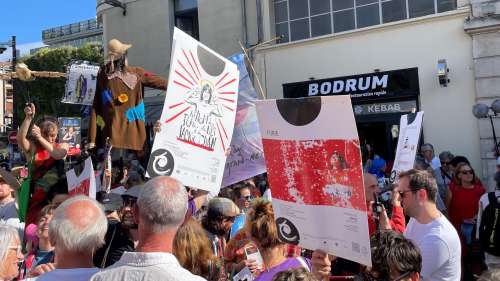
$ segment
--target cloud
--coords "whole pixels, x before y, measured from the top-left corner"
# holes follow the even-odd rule
[[[43,42],[34,42],[32,43],[28,43],[17,45],[16,47],[20,52],[20,56],[28,55],[30,54],[30,50],[33,49],[41,47],[46,46]],[[12,51],[10,47],[8,48],[2,53],[4,54],[0,54],[0,62],[10,61],[12,57]]]

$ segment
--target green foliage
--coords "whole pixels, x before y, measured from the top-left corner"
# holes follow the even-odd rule
[[[56,117],[65,116],[80,116],[81,105],[63,104],[61,100],[64,94],[66,78],[37,78],[33,81],[22,81],[16,80],[15,88],[17,116],[18,124],[23,121],[24,115],[23,111],[25,104],[29,101],[34,102],[37,109],[37,116],[40,117],[44,115],[48,115]],[[66,66],[73,60],[84,60],[96,63],[102,64],[103,58],[100,50],[101,46],[88,44],[79,48],[67,47],[50,49],[46,48],[40,50],[35,54],[21,58],[21,61],[25,63],[31,71],[47,71],[66,72]]]

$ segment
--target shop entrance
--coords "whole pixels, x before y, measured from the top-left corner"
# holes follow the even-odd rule
[[[374,153],[380,156],[388,162],[390,162],[394,159],[397,146],[399,131],[399,126],[401,115],[406,113],[384,113],[386,114],[363,115],[358,115],[355,117],[361,146],[362,145],[369,144],[374,148]]]

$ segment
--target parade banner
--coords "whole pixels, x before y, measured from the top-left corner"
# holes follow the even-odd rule
[[[263,142],[269,182],[272,193],[272,203],[278,228],[278,234],[282,241],[310,249],[321,249],[333,255],[371,266],[371,256],[366,204],[364,192],[360,147],[350,96],[331,96],[294,99],[256,101],[258,118]]]
[[[402,172],[413,169],[416,155],[418,148],[418,144],[420,137],[422,126],[424,112],[422,110],[421,112],[402,115],[400,121],[399,137],[397,147],[395,159],[390,178],[390,183],[397,183],[399,179],[398,175]]]
[[[235,119],[238,96],[239,73],[236,65],[218,54],[175,27],[174,32],[168,88],[162,113],[160,120],[162,124],[161,130],[155,137],[150,158],[147,169],[147,176],[152,177],[163,175],[171,176],[179,180],[185,185],[194,187],[212,192],[218,192],[221,186],[226,158],[226,151],[230,147]]]
[[[81,195],[85,195],[95,199],[96,197],[96,181],[94,172],[91,158],[90,157],[85,160],[84,165],[83,171],[77,176],[74,168],[66,172],[67,181],[68,185],[68,192],[70,196]]]
[[[233,135],[230,147],[231,149],[226,161],[222,186],[225,187],[238,182],[266,172],[266,169],[261,137],[255,107],[255,100],[257,100],[257,94],[249,77],[245,64],[243,54],[239,54],[228,58],[237,65],[240,74],[239,83],[239,89],[236,118]]]
[[[69,145],[68,156],[72,156],[80,154],[81,132],[81,118],[67,117],[59,117],[58,120],[59,128],[58,137],[60,143],[68,143]]]
[[[66,103],[88,105],[92,105],[96,89],[97,79],[97,75],[99,70],[99,66],[86,61],[75,61],[68,65],[67,77],[65,89],[65,93],[61,102]]]

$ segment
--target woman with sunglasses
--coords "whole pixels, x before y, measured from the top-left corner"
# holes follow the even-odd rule
[[[8,281],[13,280],[19,275],[19,271],[20,263],[24,258],[21,250],[21,243],[18,232],[15,228],[7,225],[0,225],[0,280]]]
[[[477,215],[480,197],[486,192],[481,182],[477,181],[475,175],[474,171],[468,163],[459,163],[456,167],[455,173],[453,177],[453,181],[449,186],[448,195],[447,193],[446,203],[450,221],[460,234],[462,223],[472,223]]]

